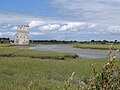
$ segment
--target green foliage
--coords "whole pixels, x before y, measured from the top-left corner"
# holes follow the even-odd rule
[[[92,66],[94,75],[86,79],[86,78],[84,79],[83,77],[82,80],[80,82],[77,90],[120,90],[120,70],[118,66],[116,65],[115,60],[116,56],[114,55],[113,54],[111,50],[112,47],[111,46],[108,54],[108,59],[107,63],[103,64],[102,69],[100,72],[97,72],[97,70],[94,66],[93,64]]]

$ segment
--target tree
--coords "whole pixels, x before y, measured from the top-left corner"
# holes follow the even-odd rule
[[[95,42],[95,40],[91,40],[91,42]]]
[[[118,40],[113,41],[116,43],[117,41]]]

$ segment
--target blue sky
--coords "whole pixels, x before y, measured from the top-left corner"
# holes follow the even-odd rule
[[[30,31],[30,39],[40,39],[42,40],[47,39],[68,40],[79,40],[81,41],[94,39],[97,40],[116,40],[116,39],[120,41],[120,36],[119,38],[120,32],[120,1],[118,0],[70,0],[21,0],[0,0],[0,37],[9,37],[14,40],[14,35],[16,32],[16,28],[18,25],[29,24],[30,28],[29,33]]]
[[[15,12],[23,13],[35,15],[42,15],[49,16],[47,15],[52,16],[56,15],[56,12],[53,11],[58,11],[56,9],[51,7],[50,2],[47,0],[11,0],[13,1],[5,0],[1,0],[0,3],[0,9],[4,11],[8,11]]]

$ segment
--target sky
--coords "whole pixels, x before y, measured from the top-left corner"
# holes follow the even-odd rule
[[[16,30],[18,25],[29,25],[30,27],[29,31],[30,35],[29,34],[30,39],[49,40],[53,39],[54,40],[73,40],[82,41],[99,40],[116,40],[120,41],[120,0],[0,0],[0,37],[8,37],[12,39],[14,39],[14,34],[18,31]]]

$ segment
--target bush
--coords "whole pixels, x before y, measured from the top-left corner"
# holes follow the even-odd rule
[[[111,46],[108,54],[108,60],[102,67],[101,73],[100,71],[98,74],[96,67],[95,69],[93,64],[92,66],[94,74],[95,75],[88,78],[82,78],[79,83],[79,87],[78,85],[77,90],[120,90],[120,70],[116,64],[115,65],[115,60],[116,56],[114,55],[113,54],[111,50],[112,47]],[[72,80],[72,79],[68,79],[67,84],[66,83],[64,89],[65,90],[69,90],[70,84],[70,83]],[[73,74],[72,77],[73,78]],[[66,86],[67,85],[67,88]]]

